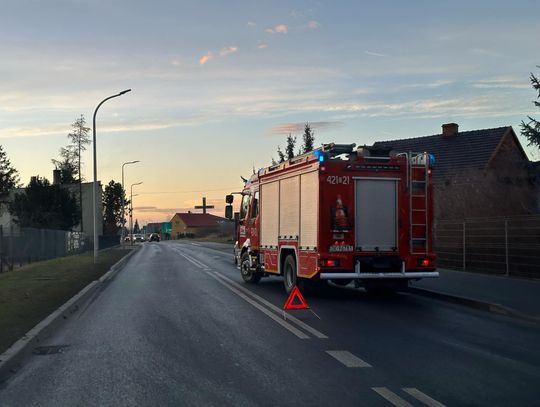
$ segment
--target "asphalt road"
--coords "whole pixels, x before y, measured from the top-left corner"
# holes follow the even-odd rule
[[[381,298],[370,296],[360,289],[332,287],[307,298],[312,310],[296,311],[285,319],[280,309],[286,299],[280,278],[263,279],[257,286],[243,284],[239,272],[233,265],[231,253],[218,245],[186,242],[145,243],[120,273],[85,305],[77,317],[66,323],[50,340],[52,354],[32,355],[18,373],[0,388],[0,406],[287,406],[457,406],[472,405],[495,406],[540,406],[540,327],[410,294]]]

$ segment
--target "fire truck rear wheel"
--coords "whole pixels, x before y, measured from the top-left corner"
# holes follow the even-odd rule
[[[240,267],[241,271],[241,275],[244,281],[247,283],[255,284],[259,282],[262,276],[260,272],[255,271],[250,268],[249,254],[246,251],[241,258],[241,265]]]
[[[283,274],[285,291],[289,294],[297,283],[297,277],[296,262],[294,256],[288,255],[285,259],[284,263]]]

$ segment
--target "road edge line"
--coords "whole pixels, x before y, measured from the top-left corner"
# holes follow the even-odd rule
[[[76,294],[32,328],[5,351],[0,356],[0,383],[7,381],[11,376],[19,370],[24,359],[31,354],[32,349],[48,338],[52,332],[64,323],[80,309],[80,305],[86,301],[99,287],[107,282],[117,273],[121,270],[138,249],[133,249],[111,267],[108,271],[97,280],[92,281]]]
[[[536,317],[528,314],[523,313],[511,308],[502,305],[479,300],[446,293],[434,290],[410,286],[407,291],[410,293],[415,294],[444,301],[466,306],[480,310],[486,311],[493,314],[506,316],[515,319],[533,323],[540,324],[540,317]]]

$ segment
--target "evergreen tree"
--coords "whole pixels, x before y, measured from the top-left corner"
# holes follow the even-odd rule
[[[281,163],[285,161],[285,156],[283,152],[279,146],[278,147],[277,151],[278,155],[278,162]]]
[[[292,137],[292,136],[290,133],[287,137],[286,142],[287,143],[286,150],[286,159],[290,159],[294,157],[295,155],[294,150],[296,142],[296,137]]]
[[[70,191],[59,185],[51,185],[47,179],[38,177],[33,177],[24,192],[16,194],[14,200],[9,206],[9,211],[15,217],[14,221],[22,227],[29,227],[47,229],[71,230],[76,225],[80,222],[80,209],[76,198],[72,195]]]
[[[0,195],[8,194],[11,189],[19,187],[20,183],[19,175],[17,170],[13,167],[4,150],[2,145],[0,145]]]
[[[540,121],[536,120],[530,116],[528,116],[529,121],[530,122],[526,123],[522,120],[521,127],[521,134],[527,138],[529,142],[528,145],[533,146],[540,148]],[[539,93],[537,97],[540,101],[540,81],[532,72],[530,78],[532,87]],[[540,102],[536,101],[533,101],[534,105],[540,109]],[[540,68],[540,66],[536,67]]]
[[[141,230],[138,223],[138,222],[137,218],[134,225],[134,229],[133,233],[137,234],[141,233]]]
[[[72,132],[68,134],[68,138],[70,139],[71,143],[69,147],[73,153],[74,164],[76,164],[78,177],[80,183],[82,180],[82,172],[81,174],[82,162],[81,153],[86,151],[86,146],[91,143],[89,132],[90,128],[86,126],[86,121],[83,114],[72,124]]]
[[[308,122],[305,125],[303,137],[303,145],[301,151],[301,153],[306,153],[312,151],[314,148],[314,133],[311,128]]]
[[[81,154],[86,150],[86,146],[91,142],[89,134],[90,128],[86,127],[86,122],[83,114],[71,125],[72,130],[67,136],[70,142],[67,146],[60,149],[60,160],[52,159],[52,161],[56,168],[61,171],[61,183],[67,183],[82,182],[82,176],[81,172],[82,164]]]
[[[124,196],[124,209],[127,210],[130,202],[126,199],[125,192],[122,187],[121,183],[118,183],[112,180],[105,186],[102,200],[103,206],[103,210],[104,234],[109,235],[117,235],[123,224],[126,221],[125,216],[122,212],[122,193]]]

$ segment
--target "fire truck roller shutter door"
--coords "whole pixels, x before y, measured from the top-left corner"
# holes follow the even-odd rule
[[[318,171],[313,172],[301,175],[300,206],[300,238],[299,245],[301,248],[312,247],[312,248],[317,247],[318,219],[317,220],[319,197],[318,198],[319,188],[319,184]]]
[[[280,184],[279,227],[279,235],[295,238],[299,235],[300,207],[300,178],[299,175],[280,180]]]
[[[278,243],[279,207],[279,182],[275,181],[267,184],[262,184],[260,188],[260,206],[261,246],[277,247]]]
[[[356,247],[361,247],[363,251],[392,251],[397,245],[397,180],[394,179],[360,178],[355,180],[355,223]]]

